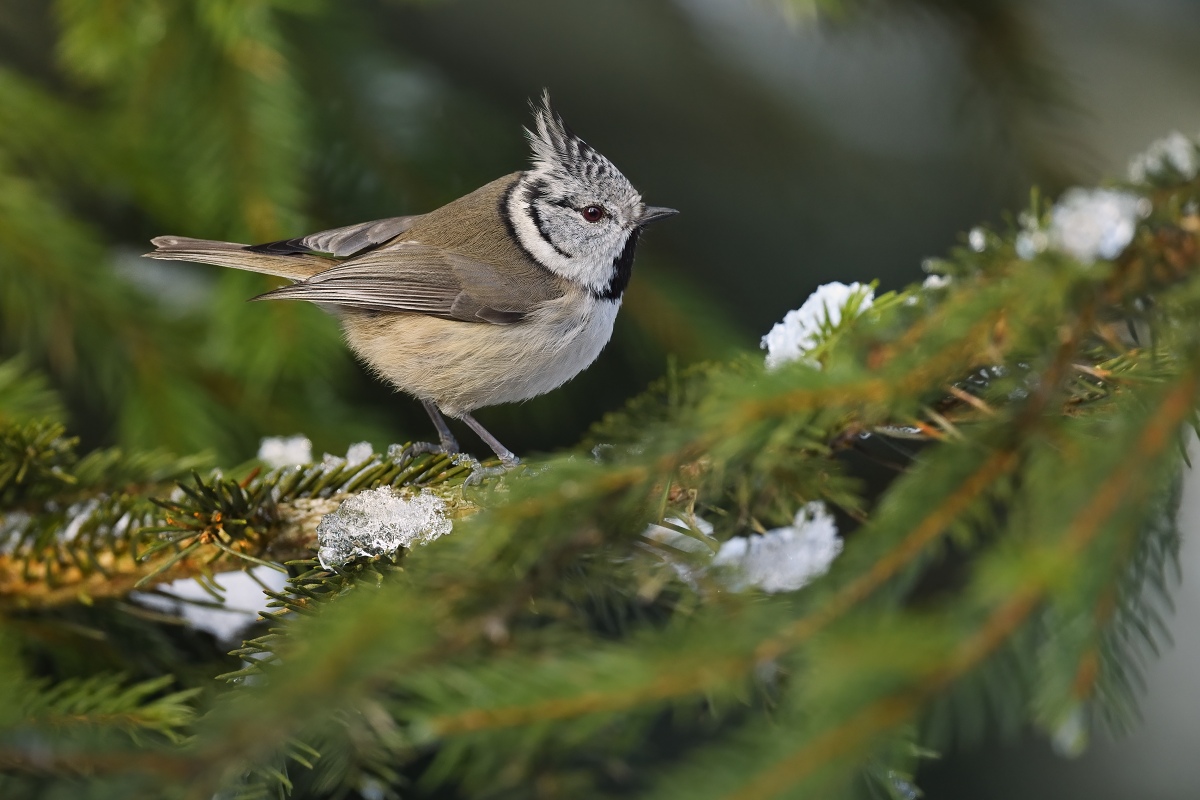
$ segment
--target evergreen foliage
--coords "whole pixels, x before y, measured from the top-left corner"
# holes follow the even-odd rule
[[[81,600],[103,615],[127,615],[130,588],[188,574],[200,578],[239,563],[275,563],[292,575],[259,634],[234,651],[225,691],[200,676],[170,695],[163,675],[132,685],[96,676],[30,684],[5,736],[12,787],[85,775],[135,796],[326,796],[330,794],[512,796],[768,797],[859,792],[903,796],[918,753],[1032,722],[1068,740],[1093,720],[1121,724],[1133,713],[1139,655],[1156,641],[1178,537],[1172,522],[1184,424],[1194,423],[1199,381],[1196,181],[1155,185],[1152,210],[1120,257],[1087,265],[1051,249],[1022,259],[1014,239],[1051,218],[1036,206],[1010,231],[972,233],[972,243],[937,264],[950,283],[893,294],[825,329],[813,358],[769,371],[749,359],[677,372],[594,433],[607,447],[558,457],[472,486],[464,480],[475,467],[408,446],[351,466],[341,459],[263,472],[251,468],[180,481],[171,500],[166,480],[191,466],[161,457],[126,458],[106,451],[79,458],[57,422],[4,422],[5,521],[12,670],[28,672],[20,659],[43,624],[73,618]],[[717,575],[690,582],[639,545],[647,522],[711,519],[718,539],[785,523],[798,505],[814,500],[832,504],[858,523],[829,575],[796,593],[723,592]],[[427,548],[326,570],[313,560],[315,521],[349,493],[383,485],[432,488],[455,508],[455,531]],[[865,495],[868,460],[884,456],[898,472],[880,498]],[[49,722],[66,707],[88,728],[85,738]],[[9,385],[38,387],[9,366]],[[50,747],[52,769],[37,760]]]
[[[948,747],[1033,724],[1066,748],[1079,747],[1092,725],[1124,726],[1135,716],[1139,665],[1160,641],[1179,541],[1174,519],[1185,436],[1200,399],[1200,177],[1166,166],[1127,190],[1146,205],[1121,246],[1088,259],[1055,242],[1058,209],[1037,196],[1017,221],[997,231],[977,230],[935,266],[938,280],[884,295],[824,325],[807,358],[767,370],[758,354],[680,368],[596,426],[582,446],[504,474],[411,443],[355,463],[337,457],[289,468],[237,462],[238,442],[289,419],[327,419],[319,438],[348,442],[366,426],[329,419],[307,382],[334,381],[346,363],[330,325],[311,309],[279,304],[256,316],[150,306],[102,264],[123,258],[38,175],[85,181],[93,201],[143,215],[145,226],[266,239],[293,230],[304,211],[294,163],[309,150],[303,106],[279,25],[296,8],[256,1],[97,3],[59,1],[59,74],[80,96],[68,103],[30,77],[0,70],[0,342],[23,355],[0,364],[0,796],[17,798],[636,797],[652,798],[911,797],[918,761]],[[645,536],[648,524],[664,524],[707,545],[789,524],[799,507],[818,500],[835,509],[847,544],[829,573],[797,592],[732,591],[694,552]],[[317,523],[350,494],[381,487],[437,494],[455,530],[427,546],[325,568],[316,558]],[[268,613],[232,648],[149,601],[192,578],[224,605],[216,574],[265,566],[288,574]],[[81,386],[99,394],[121,446],[82,448],[66,427]],[[168,101],[170,92],[220,92],[222,118]],[[200,126],[212,148],[181,165],[171,141]],[[243,298],[258,276],[224,276],[218,295]]]

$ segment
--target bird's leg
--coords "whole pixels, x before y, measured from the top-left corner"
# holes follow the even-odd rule
[[[519,465],[520,461],[518,457],[505,447],[476,420],[470,414],[462,413],[459,418],[467,424],[486,444],[490,446],[506,468],[511,468]]]
[[[459,445],[443,416],[433,401],[423,400],[422,403],[430,417],[438,433],[441,447],[447,454],[455,454],[461,452]]]

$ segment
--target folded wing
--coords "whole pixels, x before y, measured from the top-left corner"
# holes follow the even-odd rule
[[[411,215],[371,221],[319,232],[301,237],[245,247],[247,251],[276,255],[296,255],[307,254],[322,255],[340,258],[348,258],[365,253],[393,239],[408,230],[420,219],[422,215]]]
[[[499,269],[495,266],[436,248],[414,243],[402,242],[383,249],[376,249],[313,275],[307,279],[262,295],[254,299],[293,299],[380,312],[421,314],[465,322],[504,324],[519,322],[540,305],[563,294],[559,283],[532,264]]]

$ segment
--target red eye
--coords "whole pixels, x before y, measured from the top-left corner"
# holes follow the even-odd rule
[[[579,211],[586,222],[593,223],[597,222],[604,218],[605,212],[602,207],[595,205],[590,205]]]

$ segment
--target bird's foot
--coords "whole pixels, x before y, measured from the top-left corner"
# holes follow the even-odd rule
[[[485,478],[500,477],[521,466],[520,459],[510,453],[508,458],[501,457],[499,465],[491,466],[484,466],[478,461],[472,458],[472,472],[465,481],[463,485],[472,486],[480,485]]]

